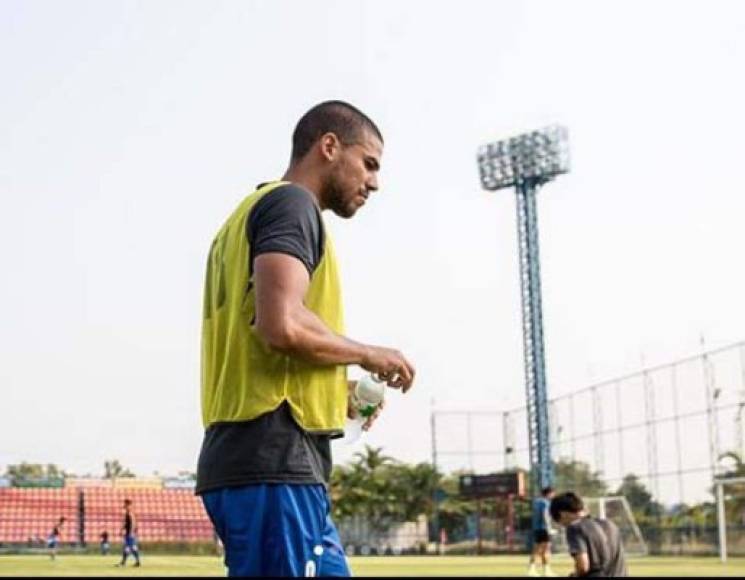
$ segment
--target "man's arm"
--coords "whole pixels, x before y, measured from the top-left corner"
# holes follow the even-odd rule
[[[582,535],[580,531],[576,526],[571,525],[567,527],[566,539],[569,551],[574,561],[575,567],[573,574],[575,576],[584,576],[590,569],[588,553],[588,548],[586,538]]]
[[[572,554],[575,566],[574,576],[584,576],[589,570],[589,560],[588,556],[586,552]]]
[[[335,333],[315,314],[304,305],[304,299],[310,283],[310,276],[304,264],[295,257],[283,253],[269,252],[258,255],[254,261],[254,278],[256,297],[256,328],[259,335],[270,348],[316,364],[327,365],[340,365],[357,364],[369,371],[381,374],[387,381],[389,386],[400,388],[405,392],[411,387],[415,373],[414,367],[398,350],[362,344]]]

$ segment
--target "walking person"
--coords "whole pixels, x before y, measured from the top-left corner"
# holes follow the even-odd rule
[[[262,184],[238,205],[214,238],[209,254],[204,295],[202,338],[202,415],[205,433],[198,463],[196,493],[200,495],[225,549],[225,562],[230,576],[348,576],[350,572],[336,528],[331,520],[327,486],[332,466],[331,439],[342,435],[349,408],[348,365],[357,365],[384,378],[388,386],[407,392],[414,379],[414,367],[398,350],[356,342],[344,335],[341,282],[333,244],[321,213],[328,210],[342,218],[352,218],[377,189],[384,139],[374,122],[357,108],[343,101],[327,101],[312,108],[299,120],[293,134],[291,160],[282,180]],[[363,426],[369,429],[380,409]]]
[[[140,567],[141,563],[140,558],[136,535],[137,530],[135,518],[132,509],[132,502],[128,499],[124,499],[124,507],[125,513],[122,528],[123,543],[122,560],[116,567],[125,567],[127,559],[130,554],[134,557],[135,561],[134,567]]]
[[[47,546],[51,561],[56,559],[58,545],[62,527],[66,520],[66,517],[60,517],[57,523],[53,527],[47,539]]]
[[[533,535],[532,540],[533,544],[530,557],[528,575],[531,576],[557,576],[550,567],[552,525],[549,511],[551,500],[555,495],[552,487],[546,487],[541,492],[541,496],[534,499],[533,503],[532,526]],[[541,568],[536,567],[539,560]]]
[[[102,555],[108,555],[110,549],[109,536],[108,531],[104,530],[100,536],[100,550]]]

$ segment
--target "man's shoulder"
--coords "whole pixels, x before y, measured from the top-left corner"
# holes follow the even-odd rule
[[[595,520],[606,533],[612,535],[616,535],[620,534],[619,528],[616,523],[609,519],[599,518],[595,518]]]
[[[586,535],[597,529],[598,525],[592,517],[582,517],[570,523],[566,527],[567,533]]]
[[[313,195],[309,190],[295,183],[284,183],[277,186],[262,195],[261,190],[269,183],[259,184],[254,194],[261,194],[260,198],[256,203],[255,208],[263,207],[264,208],[274,207],[283,208],[310,209],[318,210],[317,204]]]

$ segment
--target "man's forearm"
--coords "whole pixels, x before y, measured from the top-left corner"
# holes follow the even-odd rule
[[[589,570],[589,560],[587,554],[584,553],[574,554],[573,557],[575,565],[575,576],[584,576]]]
[[[363,364],[369,347],[333,332],[316,314],[304,307],[299,307],[289,316],[282,332],[272,336],[263,337],[271,348],[309,362],[321,365],[336,365]]]

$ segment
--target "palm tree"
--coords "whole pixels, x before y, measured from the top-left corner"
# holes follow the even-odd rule
[[[357,459],[356,463],[370,473],[371,473],[380,468],[394,463],[395,461],[392,457],[385,455],[384,456],[382,447],[374,448],[366,444],[364,452],[358,452],[354,455]]]

